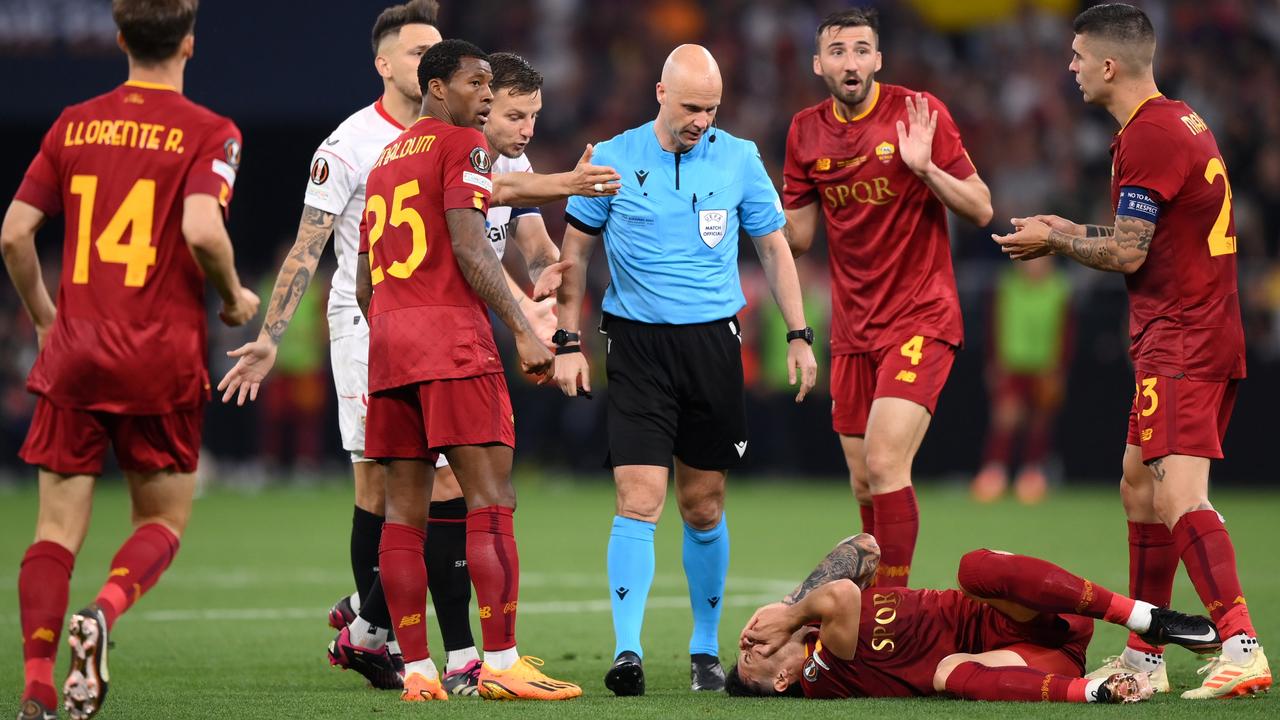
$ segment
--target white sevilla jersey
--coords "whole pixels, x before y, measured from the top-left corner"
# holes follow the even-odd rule
[[[359,241],[359,230],[366,199],[366,183],[370,170],[384,148],[405,130],[384,108],[381,99],[349,116],[320,145],[313,156],[304,204],[336,216],[333,233],[337,267],[332,280],[328,308],[331,340],[361,330],[360,313],[355,296],[355,271]]]
[[[504,256],[512,218],[520,215],[539,212],[537,208],[513,208],[509,206],[499,206],[490,204],[486,219],[486,233],[500,261]],[[533,172],[530,162],[524,154],[511,158],[499,154],[493,164],[491,175],[496,176],[504,173]]]

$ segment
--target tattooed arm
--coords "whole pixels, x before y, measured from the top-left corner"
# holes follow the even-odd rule
[[[794,605],[816,588],[835,580],[846,579],[853,581],[861,590],[869,586],[874,578],[880,562],[880,550],[874,536],[864,533],[841,540],[801,584],[782,599],[785,605]]]
[[[538,339],[508,286],[502,267],[485,234],[485,215],[475,210],[462,208],[446,210],[445,215],[452,243],[452,248],[460,270],[468,283],[487,305],[514,334],[523,372],[541,377],[546,376],[551,367],[553,356]]]
[[[279,272],[267,309],[264,325],[256,340],[227,353],[229,357],[237,358],[237,363],[218,384],[218,391],[224,391],[223,402],[229,402],[231,397],[238,394],[237,405],[243,405],[245,399],[256,400],[258,389],[274,365],[277,347],[314,275],[333,228],[335,215],[305,205],[295,241]]]
[[[1156,226],[1150,221],[1124,216],[1117,216],[1114,227],[1088,225],[1083,235],[1051,230],[1046,243],[1054,254],[1067,256],[1091,268],[1128,274],[1137,271],[1145,261]]]
[[[1016,232],[1006,235],[993,237],[1012,260],[1024,260],[1051,254],[1063,255],[1094,269],[1130,274],[1137,271],[1145,261],[1156,227],[1151,221],[1125,216],[1117,216],[1114,226],[1079,225],[1055,216],[1034,216],[1027,218],[1013,218],[1012,223]]]

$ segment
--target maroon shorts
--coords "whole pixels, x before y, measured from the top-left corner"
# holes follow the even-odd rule
[[[1137,371],[1135,375],[1135,395],[1129,418],[1127,444],[1140,447],[1143,461],[1147,462],[1172,454],[1218,459],[1223,458],[1222,444],[1237,395],[1238,380],[1196,381]]]
[[[1042,373],[997,372],[991,390],[993,405],[1015,404],[1037,410],[1051,411],[1061,406],[1063,387],[1062,377],[1058,372]]]
[[[423,382],[370,394],[366,418],[365,457],[372,459],[419,459],[435,463],[443,447],[498,443],[515,448],[514,419],[504,374],[494,373],[474,377]]]
[[[982,619],[980,637],[981,651],[1008,650],[1014,652],[1024,659],[1028,666],[1047,672],[1072,677],[1081,677],[1085,671],[1086,654],[1094,629],[1094,621],[1087,617],[1069,614],[1043,615],[1030,623],[1018,623],[991,607],[985,607],[981,613]]]
[[[129,415],[61,407],[39,396],[28,434],[19,454],[25,462],[62,475],[98,475],[102,473],[104,455],[109,443],[114,450],[120,470],[131,472],[147,473],[168,470],[184,473],[194,472],[197,467],[204,415],[203,401],[198,407],[157,415]]]
[[[870,408],[874,398],[893,397],[909,400],[926,408],[931,415],[935,411],[938,399],[953,364],[956,350],[954,346],[940,340],[917,335],[870,352],[833,356],[831,368],[832,416],[833,429],[839,434],[857,436],[865,435]]]

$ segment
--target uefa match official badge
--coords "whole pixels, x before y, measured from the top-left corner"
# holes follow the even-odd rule
[[[875,150],[877,158],[883,163],[887,164],[891,162],[895,154],[895,147],[892,143],[885,141],[878,145]]]

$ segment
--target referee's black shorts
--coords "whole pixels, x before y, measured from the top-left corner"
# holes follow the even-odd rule
[[[689,325],[648,324],[605,314],[600,328],[607,336],[609,466],[638,465],[670,466],[673,455],[689,466],[704,470],[729,470],[738,466],[746,449],[747,441],[740,328],[736,317]]]

